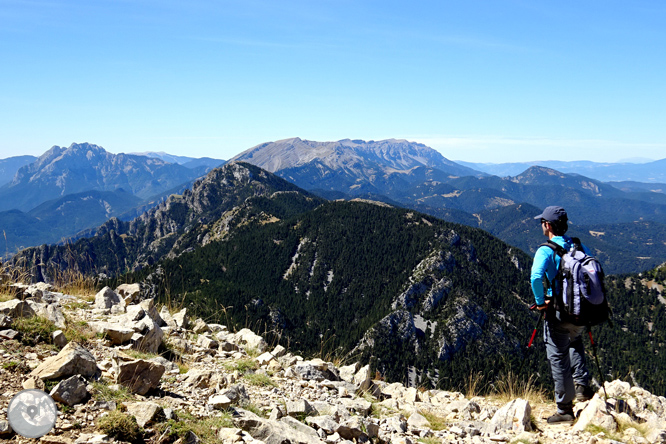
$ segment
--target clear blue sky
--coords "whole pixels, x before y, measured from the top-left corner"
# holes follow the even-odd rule
[[[40,155],[53,145],[68,146],[74,142],[93,142],[112,152],[163,151],[184,156],[227,158],[260,143],[292,137],[316,140],[403,138],[422,142],[440,151],[446,158],[482,162],[498,162],[554,159],[612,161],[631,157],[666,158],[666,1],[603,1],[473,0],[405,1],[157,0],[0,0],[0,158],[24,154]]]

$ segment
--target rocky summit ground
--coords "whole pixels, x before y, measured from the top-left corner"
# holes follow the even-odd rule
[[[160,443],[405,443],[616,443],[666,443],[666,399],[620,381],[606,382],[607,404],[601,389],[592,400],[576,404],[577,422],[549,427],[545,419],[555,411],[552,402],[495,396],[469,398],[458,392],[418,389],[384,381],[359,364],[343,365],[294,355],[280,345],[271,345],[247,328],[233,333],[224,326],[190,318],[187,309],[169,311],[141,298],[139,285],[124,285],[114,290],[106,288],[93,297],[81,298],[60,293],[43,284],[32,286],[0,283],[0,431],[0,442],[78,443],[137,442]],[[11,429],[7,416],[8,403],[20,391],[33,388],[46,390],[57,403],[59,413],[54,429],[39,439],[24,438]]]

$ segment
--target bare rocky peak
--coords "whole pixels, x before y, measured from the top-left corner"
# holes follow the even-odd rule
[[[356,165],[370,162],[380,164],[385,167],[397,170],[407,170],[418,166],[437,167],[443,164],[453,164],[438,152],[422,144],[404,140],[392,139],[377,141],[352,140],[348,139],[332,142],[318,142],[292,138],[273,142],[265,143],[254,147],[236,156],[232,160],[246,161],[269,171],[274,172],[285,169],[299,167],[314,161],[318,161],[322,164],[333,169],[344,168],[351,168]]]
[[[125,174],[142,169],[142,164],[157,166],[167,165],[168,163],[160,159],[134,156],[121,153],[117,154],[110,153],[98,145],[87,143],[74,143],[67,147],[53,146],[33,163],[19,170],[11,184],[17,184],[27,178],[31,181],[49,180],[50,176],[55,175],[60,176],[69,171],[75,171],[81,174],[87,171],[96,171],[101,174],[110,173],[113,169],[118,167],[122,168]]]
[[[0,211],[16,208],[26,211],[45,201],[67,195],[91,190],[112,191],[121,188],[128,190],[139,197],[144,198],[159,194],[196,178],[199,174],[193,170],[158,159],[124,154],[112,154],[97,145],[86,143],[75,143],[66,148],[54,146],[32,163],[19,169],[12,180],[0,192]]]

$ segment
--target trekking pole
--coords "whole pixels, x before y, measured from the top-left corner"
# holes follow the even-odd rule
[[[605,387],[605,382],[601,370],[598,357],[596,345],[592,336],[591,327],[588,326],[587,330],[592,347],[593,355],[595,359],[600,379],[600,382],[604,392],[605,400],[605,404],[607,413],[609,413],[607,403],[608,405],[608,396]]]
[[[539,313],[539,316],[536,324],[530,339],[527,346],[528,352],[535,338],[537,331],[542,320],[545,316],[545,310],[543,313]],[[527,352],[522,362],[518,372],[519,376],[527,360]],[[528,309],[532,310],[536,309],[537,305],[536,304],[532,304]]]

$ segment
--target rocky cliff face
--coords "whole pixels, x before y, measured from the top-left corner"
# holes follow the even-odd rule
[[[36,157],[28,155],[24,156],[16,156],[3,159],[0,159],[0,186],[4,185],[12,180],[19,169],[36,161],[37,159]]]

